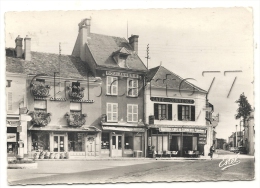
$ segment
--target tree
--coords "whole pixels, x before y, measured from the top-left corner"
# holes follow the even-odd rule
[[[238,103],[239,108],[237,110],[237,114],[235,114],[235,118],[238,119],[240,119],[242,116],[243,121],[243,125],[245,125],[245,121],[248,116],[249,116],[251,111],[252,111],[252,108],[248,101],[246,96],[245,96],[243,92],[240,96],[240,98],[236,101],[234,102]]]

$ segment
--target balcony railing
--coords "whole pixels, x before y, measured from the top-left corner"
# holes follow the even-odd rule
[[[36,97],[47,97],[49,96],[49,92],[50,86],[48,85],[43,84],[45,83],[31,83],[30,88],[31,86],[31,93]]]
[[[84,119],[88,116],[85,114],[79,114],[75,113],[71,114],[67,113],[65,115],[66,120],[67,118],[68,126],[76,127],[80,127],[84,125],[86,121],[86,119]]]
[[[84,92],[85,88],[84,87],[76,86],[69,86],[68,89],[69,90],[68,94],[71,99],[74,99],[79,100],[83,98],[84,96]]]
[[[51,121],[51,117],[50,119],[51,113],[44,112],[40,112],[34,111],[32,112],[30,112],[29,115],[31,115],[32,119],[31,121],[32,125],[43,127],[47,126]]]

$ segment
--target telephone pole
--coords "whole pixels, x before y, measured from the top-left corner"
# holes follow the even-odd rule
[[[145,57],[147,60],[147,70],[148,68],[148,60],[150,59],[149,54],[149,43],[147,46],[147,57]]]

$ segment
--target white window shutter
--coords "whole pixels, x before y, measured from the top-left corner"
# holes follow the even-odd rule
[[[138,105],[133,105],[133,121],[136,122],[138,121]]]
[[[114,103],[116,104],[113,104],[113,110],[112,108],[113,112],[113,121],[118,121],[118,104]]]
[[[11,111],[12,109],[12,92],[9,92],[7,93],[8,97],[7,95],[8,104],[8,108],[7,106],[8,111]]]
[[[107,94],[110,94],[111,92],[111,88],[110,90],[111,86],[111,78],[113,77],[107,76]]]
[[[107,121],[112,121],[112,104],[108,103],[107,104]]]

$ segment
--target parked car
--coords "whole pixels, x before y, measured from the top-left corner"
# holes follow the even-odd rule
[[[239,149],[235,152],[238,153],[243,154],[247,154],[247,152],[246,147],[241,146],[237,148]]]
[[[238,151],[238,147],[234,147],[234,148],[233,152],[236,153],[238,153],[239,149]]]

